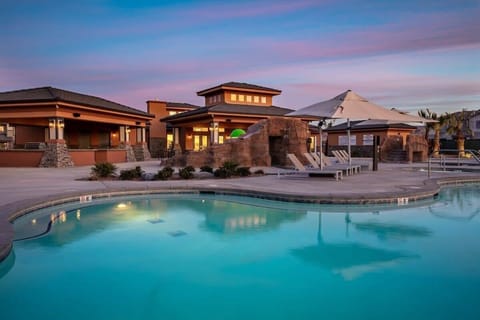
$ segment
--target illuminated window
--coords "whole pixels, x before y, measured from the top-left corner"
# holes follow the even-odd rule
[[[169,115],[172,116],[170,115],[175,115],[180,112],[176,111],[169,111]]]
[[[173,134],[167,134],[167,148],[169,149],[173,147]]]
[[[253,99],[254,103],[259,103],[260,101],[260,100],[259,96],[254,96]]]
[[[221,135],[219,137],[219,144],[223,144],[224,142],[224,137],[225,136]]]
[[[233,101],[237,101],[237,94],[231,94],[230,96],[230,100]]]
[[[239,98],[239,102],[244,102],[245,98],[245,96],[243,95],[239,95],[238,98]]]
[[[248,95],[246,97],[246,101],[251,103],[252,101],[252,96]]]
[[[208,132],[208,128],[204,127],[194,127],[193,130],[195,132]]]
[[[262,96],[261,98],[261,102],[262,104],[266,104],[267,103],[267,99],[266,96]]]

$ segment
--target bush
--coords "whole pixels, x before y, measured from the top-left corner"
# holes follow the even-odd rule
[[[263,170],[261,169],[257,170],[254,172],[254,174],[259,175],[264,175],[265,174]]]
[[[166,167],[165,167],[161,170],[159,170],[156,176],[156,179],[165,180],[169,179],[173,174],[174,170],[174,169],[168,166]]]
[[[225,167],[220,167],[214,171],[214,176],[218,178],[230,178],[232,175],[232,173],[224,168]]]
[[[225,161],[221,167],[214,171],[214,175],[215,177],[224,178],[229,178],[234,175],[236,175],[236,170],[238,166],[238,164],[232,161]]]
[[[142,177],[142,174],[143,172],[140,166],[138,166],[133,169],[130,169],[122,170],[121,169],[119,178],[122,180],[129,180],[138,179]]]
[[[235,176],[236,175],[243,177],[249,176],[251,175],[250,168],[248,167],[238,167],[235,172]]]
[[[114,164],[108,162],[105,162],[101,163],[96,163],[91,169],[91,174],[95,177],[100,178],[104,178],[114,176],[116,172],[117,168]]]
[[[188,166],[179,170],[179,176],[184,179],[190,179],[194,177],[193,172],[195,172],[195,170],[192,166]]]
[[[213,173],[213,168],[207,165],[205,166],[200,167],[200,171],[202,172],[206,172]]]

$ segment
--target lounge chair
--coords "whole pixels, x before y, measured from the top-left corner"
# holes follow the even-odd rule
[[[368,170],[370,167],[370,165],[364,161],[363,162],[361,161],[353,160],[353,159],[350,161],[352,165],[360,166],[361,170]],[[342,158],[345,159],[346,163],[348,163],[349,156],[347,152],[344,150],[336,150],[337,154],[338,152]]]
[[[339,151],[341,150],[333,150],[331,152],[339,163],[345,164],[348,163],[348,153],[346,157]]]
[[[360,172],[361,168],[359,165],[337,164],[332,164],[330,160],[326,157],[322,157],[321,155],[305,153],[304,155],[307,160],[311,163],[314,168],[318,167],[318,161],[323,158],[323,162],[322,166],[324,169],[331,170],[342,170],[343,174],[348,175],[346,176],[350,175],[355,174]]]
[[[336,181],[343,179],[343,175],[342,170],[333,169],[333,170],[327,169],[329,170],[320,170],[319,168],[315,168],[311,169],[305,167],[294,154],[287,154],[288,159],[290,160],[295,167],[297,173],[298,172],[307,173],[311,177],[332,176],[334,177]]]

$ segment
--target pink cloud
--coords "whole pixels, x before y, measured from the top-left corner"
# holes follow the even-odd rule
[[[455,13],[419,15],[407,23],[403,21],[394,24],[383,26],[369,27],[363,30],[332,36],[327,35],[317,39],[299,40],[290,40],[262,38],[255,39],[253,45],[263,51],[277,57],[277,59],[319,59],[342,58],[374,55],[410,51],[425,50],[439,48],[460,46],[480,43],[480,21],[473,15],[467,16]]]

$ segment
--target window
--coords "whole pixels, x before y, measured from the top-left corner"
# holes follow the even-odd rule
[[[476,122],[476,126],[474,126],[478,129],[480,129],[480,120],[477,120]]]
[[[266,96],[262,96],[261,98],[261,102],[262,104],[266,104],[267,103],[267,99]]]
[[[204,127],[193,127],[193,131],[196,132],[208,132],[208,128]]]
[[[169,111],[169,115],[172,116],[170,115],[175,115],[180,112],[176,111]]]
[[[339,136],[338,139],[338,145],[343,146],[347,146],[348,144],[348,136]],[[350,138],[350,145],[356,145],[356,135],[351,135]]]
[[[260,100],[259,96],[254,96],[253,99],[254,103],[259,103]]]
[[[239,95],[238,97],[240,102],[244,102],[245,98],[245,96],[243,95]]]
[[[374,139],[373,134],[366,134],[368,135],[363,135],[363,145],[373,145],[373,141]]]
[[[250,103],[252,102],[252,96],[248,95],[246,97],[246,101]]]
[[[233,101],[237,101],[237,94],[233,94],[233,92],[230,96],[230,100]]]
[[[167,148],[169,149],[173,148],[173,134],[168,133],[167,136]]]

